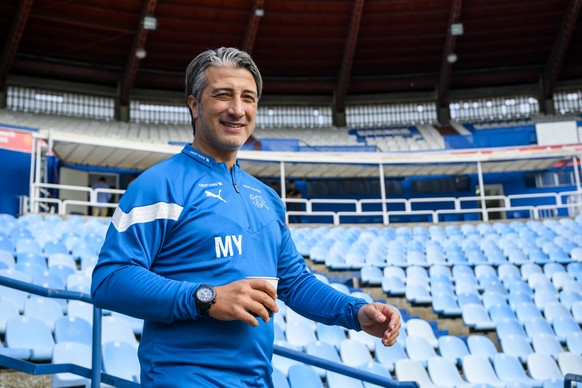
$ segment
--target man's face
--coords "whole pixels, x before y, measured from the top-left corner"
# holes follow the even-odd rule
[[[253,131],[255,124],[258,99],[256,83],[251,73],[245,69],[237,69],[218,67],[209,67],[205,72],[207,79],[207,85],[202,93],[200,105],[192,95],[188,99],[188,104],[195,119],[195,132],[194,147],[214,158],[220,162],[225,160],[230,167],[234,163],[238,149],[244,144]]]

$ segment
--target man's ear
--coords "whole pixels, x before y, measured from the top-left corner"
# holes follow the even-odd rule
[[[187,101],[189,107],[191,111],[194,118],[195,119],[199,118],[198,117],[198,104],[194,96],[193,95],[189,95]]]

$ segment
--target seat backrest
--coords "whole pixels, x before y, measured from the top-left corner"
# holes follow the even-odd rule
[[[456,364],[460,364],[462,358],[470,353],[466,343],[460,338],[456,336],[450,335],[445,335],[438,338],[438,348],[442,357],[446,358],[450,360]]]
[[[139,382],[140,370],[140,366],[137,353],[137,347],[129,343],[122,341],[109,341],[102,344],[103,368],[106,373],[131,381]]]
[[[543,381],[547,380],[558,379],[562,379],[563,377],[561,372],[555,360],[550,356],[545,354],[531,353],[527,358],[527,368],[530,374],[534,379]]]
[[[363,364],[373,361],[371,354],[367,346],[362,343],[355,340],[349,339],[345,339],[340,345],[340,356],[343,363],[349,366],[358,367]]]
[[[92,328],[90,323],[81,317],[69,316],[63,316],[55,321],[54,336],[56,343],[65,342],[75,342],[84,344],[88,346],[92,346]]]
[[[118,317],[112,316],[106,316],[102,318],[102,343],[120,341],[128,343],[137,348],[138,344],[137,339],[130,324],[126,321]]]
[[[462,358],[462,368],[464,376],[470,383],[477,384],[486,384],[494,386],[498,385],[505,386],[497,376],[489,359],[483,356],[472,355],[468,355]]]
[[[31,350],[30,361],[47,361],[51,359],[54,345],[54,340],[50,328],[41,320],[24,316],[19,316],[11,319],[7,322],[5,339],[7,347],[29,349]]]
[[[307,354],[325,359],[332,362],[342,363],[340,356],[337,349],[332,345],[328,343],[320,341],[315,341],[317,342],[312,342],[307,345],[305,350]],[[316,367],[315,370],[322,379],[325,375],[326,371],[324,369]]]
[[[569,373],[577,375],[582,375],[582,355],[579,353],[567,352],[563,352],[558,355],[557,361],[561,372],[564,376]]]
[[[467,343],[470,353],[476,355],[480,355],[485,356],[491,359],[498,353],[498,351],[491,339],[483,335],[479,335],[469,335],[467,338]]]
[[[435,349],[438,348],[438,341],[432,327],[429,322],[423,319],[417,318],[412,318],[407,321],[407,333],[411,336],[419,336],[425,338]]]
[[[432,381],[438,386],[451,387],[455,387],[461,385],[465,385],[468,383],[461,376],[455,364],[443,357],[436,356],[430,358],[428,361],[428,372]]]
[[[408,335],[406,339],[406,351],[410,359],[420,361],[422,362],[423,366],[426,365],[429,358],[437,356],[436,351],[425,338],[417,336],[412,336]]]
[[[288,374],[288,379],[290,384],[290,388],[323,388],[322,380],[320,376],[313,367],[305,364],[298,364],[290,366]]]

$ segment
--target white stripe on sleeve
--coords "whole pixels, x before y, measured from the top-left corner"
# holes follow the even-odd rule
[[[135,224],[149,222],[160,219],[177,220],[183,209],[183,207],[176,204],[161,202],[150,205],[133,208],[129,213],[124,213],[118,206],[116,209],[112,218],[112,222],[115,228],[120,232],[124,232],[131,226]]]

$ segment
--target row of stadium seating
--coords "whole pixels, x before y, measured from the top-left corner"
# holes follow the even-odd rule
[[[379,266],[348,267],[360,274],[362,284],[375,288],[387,296],[403,298],[410,304],[428,306],[444,319],[458,319],[471,335],[452,335],[435,324],[402,311],[404,324],[397,345],[390,348],[378,347],[378,341],[366,334],[318,324],[302,317],[279,301],[280,313],[275,315],[276,343],[309,354],[326,351],[325,357],[403,381],[423,381],[420,386],[441,386],[449,384],[439,373],[449,372],[445,377],[466,385],[487,384],[494,386],[508,385],[508,376],[499,366],[517,361],[526,379],[521,382],[531,386],[559,386],[567,372],[582,374],[582,363],[578,358],[582,352],[581,310],[582,304],[582,265],[578,252],[582,218],[554,220],[465,225],[398,227],[334,227],[292,228],[293,237],[300,251],[311,253],[315,244],[324,242],[329,248],[341,243],[346,257],[354,246],[368,246],[362,256],[369,257],[376,249],[387,258],[395,250],[426,253],[436,247],[453,247],[466,255],[472,251],[490,249],[488,244],[498,241],[498,248],[523,245],[552,253],[548,244],[553,244],[566,255],[548,255],[539,263],[526,256],[523,263],[505,262],[445,262],[423,265],[405,262],[398,266],[383,260]],[[0,275],[48,287],[84,292],[89,291],[91,270],[109,222],[98,218],[28,214],[17,218],[0,214]],[[72,348],[78,345],[57,345],[61,343],[79,343],[88,347],[92,320],[92,305],[82,302],[32,297],[21,291],[0,287],[0,334],[3,354],[26,350],[18,357],[54,362],[62,347]],[[103,345],[109,343],[128,344],[136,349],[141,331],[141,320],[105,311],[103,319]],[[275,355],[273,362],[275,380],[294,388],[300,379],[294,376],[297,362]],[[362,384],[340,375],[314,368],[320,383],[332,388]],[[319,278],[341,291],[372,300],[372,295],[316,272]],[[475,363],[485,365],[487,375],[474,375],[471,368]],[[398,294],[394,278],[405,287]],[[138,378],[134,372],[127,378],[135,382]],[[32,322],[37,329],[24,331]],[[406,372],[410,370],[418,371],[412,377]],[[482,347],[474,344],[490,341]]]

